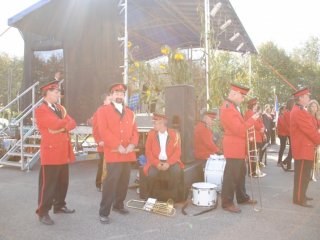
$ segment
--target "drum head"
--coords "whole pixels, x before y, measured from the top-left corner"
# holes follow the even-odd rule
[[[192,184],[192,188],[199,189],[216,189],[217,187],[217,185],[211,183],[205,182],[197,182],[199,183],[194,183]]]

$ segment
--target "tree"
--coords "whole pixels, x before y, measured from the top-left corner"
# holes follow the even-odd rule
[[[23,76],[23,60],[19,58],[11,58],[6,54],[0,54],[0,87],[1,85],[0,94],[0,105],[4,106],[14,98],[16,97],[20,90]]]

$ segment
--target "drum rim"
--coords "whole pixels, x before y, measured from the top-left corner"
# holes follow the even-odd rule
[[[192,189],[209,189],[216,190],[217,187],[219,187],[215,184],[207,182],[197,182],[192,184]],[[209,186],[207,187],[201,187],[203,188],[195,186],[194,185],[196,184],[201,184]],[[210,186],[207,185],[212,185]]]

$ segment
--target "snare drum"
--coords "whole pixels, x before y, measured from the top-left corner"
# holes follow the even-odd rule
[[[226,163],[226,161],[223,155],[220,156],[216,155],[210,155],[210,158],[207,160],[205,168],[204,178],[205,182],[211,183],[216,185],[217,187],[217,191],[220,192],[222,188],[223,176]]]
[[[213,184],[204,182],[200,182],[196,183],[193,183],[192,186],[192,191],[193,195],[192,200],[193,204],[199,206],[204,206],[206,207],[211,206],[215,204],[217,200],[217,193],[216,188],[217,186]]]

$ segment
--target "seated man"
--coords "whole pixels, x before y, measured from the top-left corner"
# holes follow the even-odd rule
[[[200,160],[207,160],[210,156],[219,152],[219,148],[215,145],[213,137],[213,132],[212,130],[213,122],[216,116],[215,112],[206,111],[203,115],[202,119],[203,120],[198,122],[194,130],[194,151],[195,159]]]
[[[145,146],[145,153],[147,158],[147,162],[144,168],[144,172],[147,177],[147,194],[149,198],[151,194],[152,196],[152,191],[155,185],[156,180],[161,179],[166,179],[168,184],[168,190],[173,190],[177,189],[180,181],[181,175],[181,170],[184,166],[180,159],[181,155],[181,147],[180,136],[175,130],[167,128],[167,118],[165,115],[153,113],[153,117],[154,129],[149,131],[147,138]],[[173,199],[178,196],[169,196]]]

